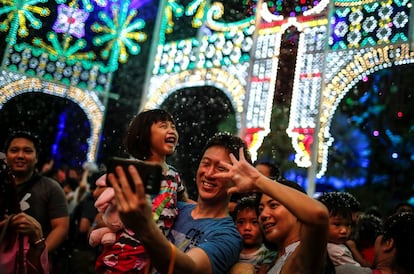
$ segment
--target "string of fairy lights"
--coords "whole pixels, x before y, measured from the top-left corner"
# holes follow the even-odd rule
[[[101,126],[103,122],[103,113],[104,107],[97,96],[93,93],[79,89],[79,88],[61,85],[39,79],[35,77],[28,77],[24,75],[15,73],[11,71],[2,70],[0,76],[0,110],[7,101],[16,96],[28,92],[39,92],[61,97],[66,98],[78,104],[81,108],[85,110],[88,119],[91,123],[91,137],[87,140],[88,146],[87,161],[93,162],[98,149],[98,143]]]

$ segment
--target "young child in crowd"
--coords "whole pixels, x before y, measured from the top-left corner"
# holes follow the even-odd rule
[[[367,214],[363,213],[359,217],[354,227],[353,228],[353,232],[351,236],[351,239],[346,242],[346,244],[350,249],[356,261],[362,266],[368,267],[372,267],[374,263],[374,246],[376,238],[382,233],[382,228],[383,224],[382,220],[378,217],[371,214]]]
[[[248,196],[240,199],[235,208],[234,213],[234,219],[237,229],[242,237],[243,241],[243,248],[240,254],[240,262],[254,265],[256,271],[259,271],[262,266],[272,263],[278,252],[269,250],[264,244],[263,237],[263,233],[262,233],[258,218],[259,214],[258,209],[258,197],[254,196]]]
[[[352,252],[345,244],[350,238],[352,226],[352,212],[351,207],[348,201],[348,196],[342,192],[327,192],[318,197],[318,200],[326,206],[329,212],[329,229],[327,249],[329,257],[335,267],[339,265],[346,264],[360,265],[354,258]]]
[[[348,264],[346,265],[339,266],[335,269],[337,274],[384,274],[388,273],[399,274],[409,274],[414,273],[414,253],[413,249],[414,243],[414,214],[409,212],[402,212],[393,214],[385,218],[382,227],[382,231],[375,241],[374,255],[375,259],[372,267],[360,267]]]
[[[178,172],[171,166],[167,164],[166,158],[174,153],[179,138],[173,117],[166,111],[159,109],[154,109],[141,112],[133,119],[128,128],[125,140],[126,151],[134,158],[150,163],[162,166],[163,172],[163,177],[160,183],[161,187],[159,194],[151,196],[153,215],[154,219],[164,234],[168,234],[178,213],[177,206],[177,200],[185,200],[185,189],[182,183]],[[133,233],[126,228],[124,228],[116,232],[116,236],[115,243],[104,245],[103,251],[99,256],[96,262],[96,272],[101,273],[148,273],[151,266],[148,258],[142,245],[133,237]]]

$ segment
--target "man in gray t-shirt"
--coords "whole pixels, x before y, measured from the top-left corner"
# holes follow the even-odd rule
[[[64,192],[60,185],[55,181],[49,178],[43,176],[35,172],[39,154],[39,142],[36,136],[28,132],[19,131],[14,133],[9,136],[5,144],[6,161],[14,176],[20,203],[21,210],[36,219],[41,225],[47,248],[50,253],[61,245],[67,236],[69,229],[69,217],[68,206]]]

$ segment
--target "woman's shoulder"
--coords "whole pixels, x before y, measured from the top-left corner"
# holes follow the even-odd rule
[[[352,264],[344,264],[336,267],[335,266],[335,270],[336,274],[350,274],[348,273],[357,274],[374,274],[379,273],[367,267],[364,267],[356,266]]]

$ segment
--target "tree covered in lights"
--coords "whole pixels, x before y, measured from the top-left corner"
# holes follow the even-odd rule
[[[364,78],[346,96],[342,101],[338,109],[332,124],[335,141],[329,152],[329,165],[326,178],[330,177],[337,178],[337,187],[341,189],[355,187],[355,191],[373,204],[389,208],[397,201],[409,199],[414,193],[413,189],[414,175],[412,169],[414,158],[414,111],[412,107],[414,98],[414,80],[412,76],[414,72],[414,66],[410,65],[388,69],[384,69]]]
[[[347,190],[356,195],[365,207],[376,205],[386,213],[397,201],[410,199],[414,193],[413,189],[414,175],[412,168],[414,157],[414,112],[413,106],[414,65],[380,70],[373,74],[362,79],[343,99],[338,107],[332,122],[331,129],[334,141],[329,150],[328,168],[326,174],[317,181],[316,191]],[[276,159],[284,176],[305,185],[307,180],[307,169],[299,168],[293,163],[293,149],[290,143],[290,139],[285,132],[288,122],[288,107],[284,107],[279,97],[279,104],[275,104],[272,114],[271,131],[266,137],[258,153],[258,158]]]

